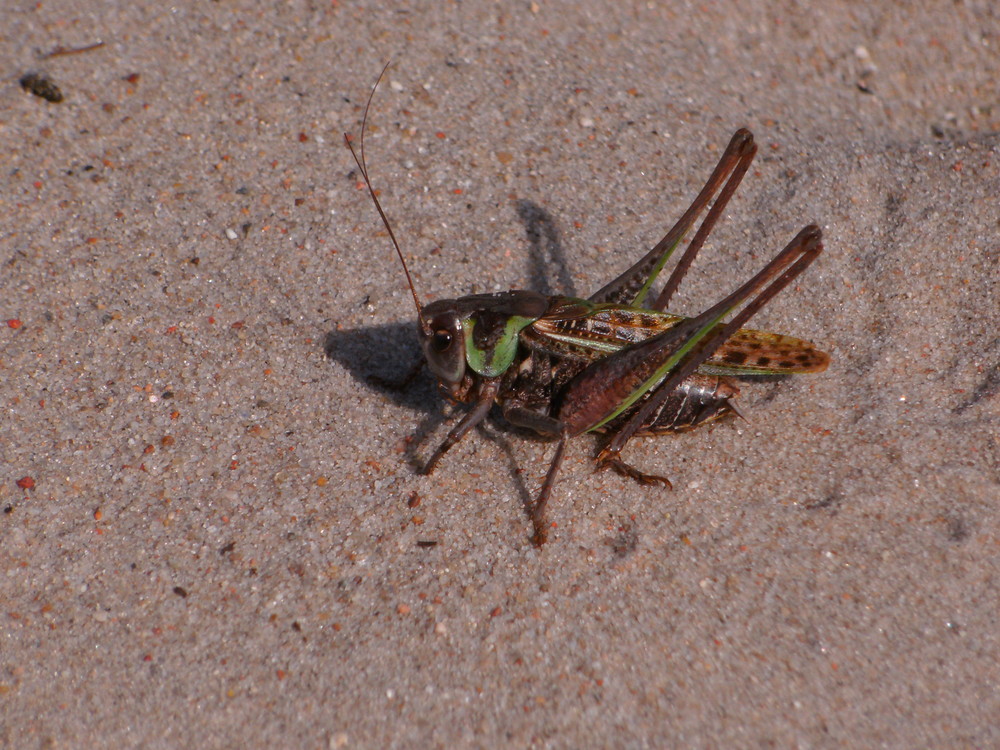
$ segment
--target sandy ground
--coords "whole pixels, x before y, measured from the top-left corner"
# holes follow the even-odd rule
[[[372,2],[2,3],[0,37],[0,746],[15,748],[148,747],[1000,747],[1000,338],[1000,98],[1000,18],[993,3],[825,3],[822,14],[795,3],[412,3],[393,10]],[[756,319],[755,325],[811,339],[834,357],[825,375],[743,385],[742,407],[752,421],[629,445],[633,462],[674,479],[673,493],[591,472],[592,439],[572,443],[551,507],[552,541],[532,548],[524,506],[537,490],[552,448],[492,422],[456,446],[431,478],[414,470],[446,432],[448,412],[428,375],[400,394],[369,380],[403,375],[417,357],[413,307],[397,261],[342,143],[343,130],[357,132],[366,95],[385,59],[395,61],[375,99],[367,144],[371,170],[425,300],[515,287],[589,294],[640,256],[686,207],[736,127],[750,126],[762,148],[753,169],[683,287],[677,311],[696,313],[746,279],[808,222],[823,226],[827,249],[815,265]],[[21,89],[26,72],[48,75],[65,97],[54,104]]]

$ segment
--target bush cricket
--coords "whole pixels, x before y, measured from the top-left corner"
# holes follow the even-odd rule
[[[345,138],[402,265],[417,311],[419,337],[425,360],[444,394],[453,401],[471,404],[427,462],[422,472],[429,475],[446,452],[486,417],[496,403],[509,424],[529,428],[558,444],[530,514],[536,546],[547,540],[546,509],[569,439],[587,432],[600,433],[604,442],[596,457],[596,469],[612,469],[643,484],[671,485],[667,478],[645,473],[624,461],[620,453],[632,437],[686,431],[733,414],[741,416],[733,400],[740,392],[732,376],[819,373],[826,369],[830,357],[806,341],[788,336],[743,328],[746,322],[813,262],[822,250],[820,228],[808,225],[754,277],[713,306],[692,318],[666,312],[671,298],[743,178],[757,151],[751,132],[742,128],[735,133],[707,182],[680,220],[641,260],[587,299],[516,290],[420,303],[400,247],[369,177],[363,144],[368,112],[383,71],[368,97],[362,121],[358,155],[346,133]],[[707,206],[712,204],[660,293],[652,297],[651,289],[667,260],[692,229]]]

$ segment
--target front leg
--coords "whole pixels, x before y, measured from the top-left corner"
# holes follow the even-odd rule
[[[421,473],[425,475],[431,474],[439,461],[448,450],[464,437],[467,432],[477,425],[487,416],[499,390],[499,378],[491,378],[483,381],[474,407],[462,417],[460,421],[454,426],[445,439],[428,461]]]

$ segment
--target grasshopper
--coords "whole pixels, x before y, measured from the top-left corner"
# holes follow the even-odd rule
[[[377,81],[366,104],[361,129],[359,157],[346,133],[345,139],[400,260],[417,310],[420,343],[428,366],[448,399],[471,404],[427,462],[422,473],[430,474],[445,454],[498,405],[508,423],[531,429],[558,444],[530,514],[535,545],[541,546],[547,539],[546,509],[569,439],[590,431],[603,435],[604,443],[596,458],[596,470],[611,469],[641,483],[671,486],[667,478],[643,472],[622,460],[621,451],[632,437],[687,431],[732,414],[742,417],[733,401],[740,391],[732,376],[819,373],[828,368],[829,356],[808,342],[793,337],[743,328],[745,323],[817,258],[822,249],[820,228],[808,225],[752,279],[700,314],[690,318],[665,311],[672,296],[750,166],[757,150],[751,133],[744,128],[735,133],[701,192],[669,232],[638,262],[587,299],[518,290],[445,299],[422,306],[400,247],[370,179],[364,151],[364,132]],[[658,295],[650,296],[659,273],[711,201],[710,208]],[[746,303],[727,323],[723,320]]]

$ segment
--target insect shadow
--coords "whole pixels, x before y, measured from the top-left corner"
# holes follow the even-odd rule
[[[423,468],[427,445],[431,435],[439,431],[443,424],[454,420],[454,414],[441,408],[443,401],[439,395],[435,379],[423,367],[423,357],[419,347],[414,323],[370,325],[355,329],[329,331],[324,338],[323,348],[327,358],[342,365],[354,379],[388,398],[398,406],[422,413],[420,420],[410,434],[404,453],[407,464],[417,471]],[[491,416],[476,429],[482,436],[505,454],[509,473],[523,506],[528,510],[532,506],[533,496],[521,473],[512,442],[508,437],[516,436],[540,443],[547,442],[534,432],[508,424],[499,415],[499,409],[495,407]]]
[[[578,296],[569,272],[565,254],[556,223],[546,210],[531,200],[521,199],[514,202],[518,216],[524,226],[529,244],[529,277],[532,283],[532,288],[545,295],[560,294],[571,296]],[[549,282],[548,272],[551,269],[557,269],[558,283],[554,289]]]
[[[382,393],[402,407],[428,412],[437,411],[435,382],[426,373],[409,379],[408,373],[410,366],[422,361],[415,325],[410,321],[390,324],[365,325],[361,328],[331,331],[326,334],[323,345],[326,356],[344,367],[355,379]]]

